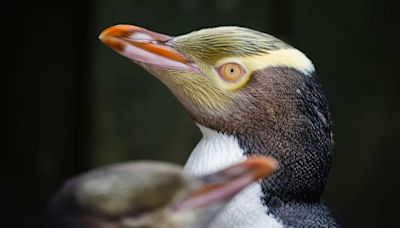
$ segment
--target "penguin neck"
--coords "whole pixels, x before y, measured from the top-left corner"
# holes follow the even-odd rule
[[[202,133],[203,137],[194,149],[191,154],[184,167],[184,171],[192,175],[202,175],[214,172],[221,169],[225,168],[233,164],[246,159],[244,152],[240,146],[236,138],[233,136],[217,132],[201,125],[197,124],[197,125]]]
[[[246,155],[240,146],[236,137],[215,131],[198,124],[203,136],[201,140],[193,150],[184,168],[184,172],[190,175],[201,175],[211,173],[246,159]],[[231,200],[222,211],[218,214],[209,227],[233,227],[231,228],[248,227],[260,228],[269,227],[283,227],[281,223],[270,213],[268,208],[262,201],[264,194],[259,183],[254,183],[248,187]]]

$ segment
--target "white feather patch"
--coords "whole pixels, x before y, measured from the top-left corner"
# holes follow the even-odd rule
[[[246,159],[241,148],[239,146],[237,141],[234,137],[217,132],[202,126],[198,125],[204,136],[192,152],[184,168],[184,172],[191,175],[201,175],[211,173]],[[262,205],[261,198],[261,187],[258,183],[254,183],[236,196],[217,216],[209,227],[214,228],[265,228],[269,227],[273,228],[284,227],[272,216],[267,214],[268,208]]]

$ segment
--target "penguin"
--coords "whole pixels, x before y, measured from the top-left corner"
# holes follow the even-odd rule
[[[67,181],[51,202],[49,208],[47,227],[52,228],[145,228],[197,228],[205,227],[226,204],[234,196],[247,186],[260,178],[268,176],[278,168],[278,163],[273,158],[253,157],[222,170],[201,176],[192,176],[184,174],[181,167],[177,165],[158,161],[140,161],[119,163],[95,169]]]
[[[227,26],[203,29],[174,37],[158,33],[134,25],[116,25],[106,29],[98,36],[103,43],[145,69],[167,86],[198,126],[203,136],[190,155],[184,168],[186,173],[199,175],[222,168],[253,155],[270,156],[276,159],[280,165],[280,169],[269,178],[251,186],[232,200],[210,225],[210,227],[337,227],[338,225],[332,213],[321,198],[326,184],[333,155],[332,121],[327,102],[313,64],[309,58],[299,50],[271,35],[243,27]]]

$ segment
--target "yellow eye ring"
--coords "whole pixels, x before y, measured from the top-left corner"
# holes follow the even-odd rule
[[[219,74],[222,79],[228,82],[237,82],[246,72],[244,68],[239,64],[238,63],[230,62],[232,63],[228,63],[224,64],[217,69],[217,70]]]

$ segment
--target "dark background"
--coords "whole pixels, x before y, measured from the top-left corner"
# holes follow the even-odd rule
[[[308,1],[181,0],[167,1],[160,0],[122,1],[93,0],[89,1],[64,1],[42,2],[32,1],[15,5],[15,13],[8,19],[13,30],[6,35],[5,49],[10,48],[9,58],[14,60],[11,73],[14,93],[14,151],[3,150],[2,175],[2,214],[4,227],[39,227],[43,209],[51,196],[65,179],[94,167],[120,161],[139,159],[157,159],[183,164],[200,137],[200,133],[170,92],[156,79],[100,43],[97,36],[106,27],[120,23],[134,24],[166,34],[178,35],[202,28],[223,25],[239,25],[270,33],[288,42],[303,51],[314,61],[329,102],[335,123],[334,129],[336,144],[335,156],[324,198],[343,227],[381,227],[396,226],[398,213],[400,152],[397,144],[400,140],[399,75],[398,70],[400,45],[398,8],[395,1],[366,0]]]

